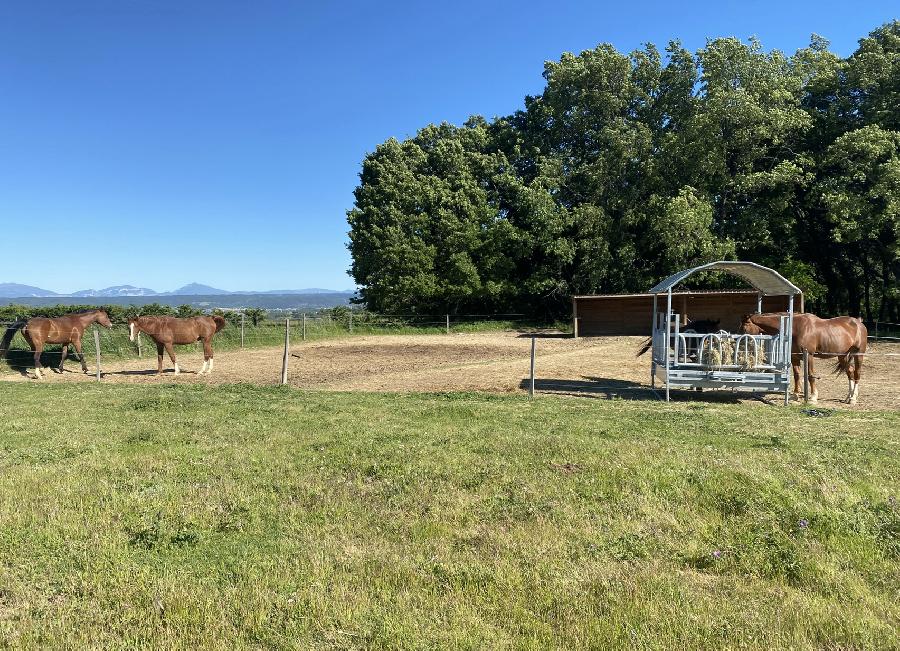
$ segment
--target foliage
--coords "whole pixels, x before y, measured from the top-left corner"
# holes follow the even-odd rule
[[[888,649],[899,647],[900,523],[897,488],[900,417],[895,413],[838,411],[830,419],[809,419],[797,409],[541,397],[324,393],[244,386],[28,384],[7,382],[0,406],[2,569],[0,636],[10,648],[381,648]],[[65,405],[66,416],[46,405]]]
[[[643,291],[673,271],[716,259],[748,259],[789,272],[807,294],[807,307],[826,313],[846,312],[900,322],[900,22],[893,21],[872,32],[846,60],[828,51],[828,41],[814,34],[809,46],[791,55],[765,50],[756,39],[714,38],[694,54],[672,41],[662,54],[653,44],[624,55],[608,44],[545,64],[545,88],[513,115],[488,121],[474,116],[462,126],[429,125],[405,141],[389,139],[365,158],[353,209],[349,211],[351,270],[367,308],[388,313],[445,313],[508,311],[559,315],[568,309],[568,297],[575,293]]]

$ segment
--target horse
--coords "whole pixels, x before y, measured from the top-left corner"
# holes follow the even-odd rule
[[[213,352],[211,344],[212,337],[226,326],[226,321],[223,317],[215,315],[186,318],[179,318],[164,316],[136,316],[128,319],[130,341],[134,341],[139,332],[144,332],[156,342],[158,357],[158,374],[162,374],[163,350],[167,352],[174,366],[176,376],[180,373],[173,346],[193,343],[202,340],[204,349],[204,364],[198,374],[211,373],[213,369]]]
[[[824,357],[837,356],[834,373],[846,372],[848,380],[848,394],[845,403],[856,404],[859,393],[859,384],[863,357],[867,348],[867,329],[860,319],[847,316],[824,319],[810,313],[800,313],[793,316],[791,363],[794,377],[794,397],[799,400],[800,368],[802,361],[802,351],[806,351],[812,356]],[[741,330],[745,334],[764,334],[773,335],[779,333],[781,313],[762,313],[743,316]],[[817,378],[813,373],[813,360],[810,356],[807,370],[810,387],[810,402],[817,402],[818,396],[816,382]]]
[[[62,374],[70,343],[74,345],[80,359],[83,372],[89,373],[82,348],[81,342],[85,328],[92,323],[97,323],[109,329],[112,324],[106,311],[102,309],[94,309],[54,318],[36,317],[27,320],[20,320],[9,326],[0,344],[0,359],[5,358],[11,341],[16,332],[21,330],[22,334],[34,353],[35,373],[37,379],[43,379],[42,367],[40,359],[45,344],[62,344],[61,356],[58,372]]]
[[[720,320],[704,319],[698,319],[688,322],[680,332],[696,333],[701,334],[706,334],[719,332],[719,328]],[[652,338],[649,338],[643,342],[635,357],[639,357],[646,353],[652,346]],[[693,355],[696,356],[696,343],[694,342],[688,345],[693,346],[694,350]]]

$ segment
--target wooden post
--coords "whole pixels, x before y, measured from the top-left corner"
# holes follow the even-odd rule
[[[532,336],[531,341],[530,368],[529,398],[534,398],[535,388],[535,357],[536,337]]]
[[[245,338],[245,315],[242,311],[241,318],[241,341],[240,346],[242,350],[244,348]]]
[[[285,318],[285,338],[283,359],[281,379],[281,384],[286,386],[288,375],[289,349],[290,342],[289,338],[290,318]]]
[[[101,366],[100,347],[99,332],[95,325],[93,330],[95,347],[96,367],[96,378],[99,383],[101,376]]]
[[[578,337],[578,306],[577,299],[574,295],[572,299],[573,311],[573,335],[576,340]]]
[[[141,334],[139,330],[136,337],[138,354],[139,358],[142,358],[142,349]]]
[[[450,315],[446,313],[446,334],[449,335],[450,333]]]
[[[302,340],[305,341],[306,339],[306,316],[305,311],[302,315]]]
[[[349,332],[352,333],[353,331],[353,315],[352,308],[349,314]]]
[[[808,351],[803,348],[802,355],[803,390],[804,402],[807,405],[809,401],[809,378],[808,355]]]

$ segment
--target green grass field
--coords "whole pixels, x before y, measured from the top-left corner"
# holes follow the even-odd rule
[[[8,648],[706,648],[883,649],[900,647],[900,459],[900,413],[848,412],[813,419],[796,408],[517,397],[316,393],[246,386],[7,385],[0,404],[0,640]]]

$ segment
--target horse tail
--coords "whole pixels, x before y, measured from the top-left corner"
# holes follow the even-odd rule
[[[20,320],[15,322],[8,327],[0,343],[0,360],[5,359],[8,352],[11,341],[17,331],[23,328],[28,322],[24,320]]]
[[[226,326],[227,322],[225,318],[221,316],[217,315],[213,315],[213,319],[215,323],[216,327],[216,332],[220,331]]]
[[[639,357],[648,352],[652,346],[652,338],[647,338],[641,345],[635,357]]]
[[[856,329],[854,342],[849,349],[843,360],[839,357],[833,371],[834,374],[846,373],[854,359],[860,352],[866,350],[868,341],[868,331],[861,319],[854,318]]]

